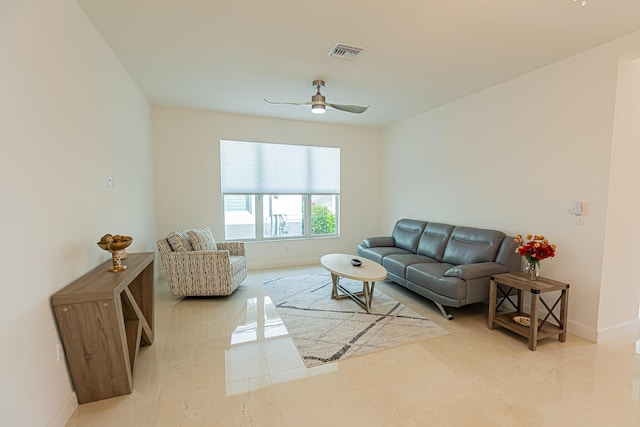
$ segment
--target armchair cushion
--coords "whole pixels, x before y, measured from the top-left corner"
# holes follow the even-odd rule
[[[212,231],[209,227],[198,229],[192,229],[187,232],[188,236],[191,242],[194,251],[213,251],[218,250]]]
[[[167,235],[167,239],[173,250],[177,252],[189,251],[193,250],[187,231],[180,230],[178,231],[172,232]]]

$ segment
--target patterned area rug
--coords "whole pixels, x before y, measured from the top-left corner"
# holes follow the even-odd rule
[[[319,274],[279,278],[264,283],[266,291],[277,310],[305,363],[309,367],[344,359],[448,334],[447,331],[418,314],[377,289],[374,292],[371,313],[367,313],[349,298],[334,300],[330,299],[332,286],[330,274]],[[350,291],[362,291],[362,283],[343,278],[339,282]]]

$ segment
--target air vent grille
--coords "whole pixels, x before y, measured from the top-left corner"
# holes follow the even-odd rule
[[[361,53],[364,48],[352,45],[348,45],[343,43],[337,43],[329,52],[326,57],[336,57],[347,60],[353,60]]]

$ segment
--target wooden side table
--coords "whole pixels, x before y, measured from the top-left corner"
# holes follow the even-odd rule
[[[551,336],[557,335],[560,342],[566,342],[566,330],[569,293],[569,284],[546,278],[540,277],[535,282],[525,278],[522,273],[506,273],[490,277],[490,289],[488,327],[493,330],[497,325],[510,330],[524,337],[528,337],[530,350],[535,351],[539,340]],[[540,294],[559,291],[560,295],[551,307],[541,298]],[[525,313],[523,307],[523,297],[525,292],[530,293],[531,299],[530,313]],[[514,316],[525,316],[530,318],[530,327],[524,326],[514,321]],[[510,303],[516,311],[497,314],[497,310],[506,302]],[[539,314],[539,302],[548,310],[546,314],[541,320]],[[511,289],[517,289],[517,303],[512,302],[511,298]],[[552,312],[560,302],[560,312],[558,317]],[[557,324],[547,321],[551,316]],[[497,295],[499,290],[502,295]]]

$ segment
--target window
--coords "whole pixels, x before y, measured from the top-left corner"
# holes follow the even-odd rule
[[[256,238],[256,228],[255,209],[252,208],[256,205],[256,199],[254,195],[224,195],[223,198],[225,240],[250,240]]]
[[[222,140],[221,145],[221,177],[223,201],[225,240],[265,240],[295,238],[313,238],[339,235],[340,153],[340,148],[232,141]]]

